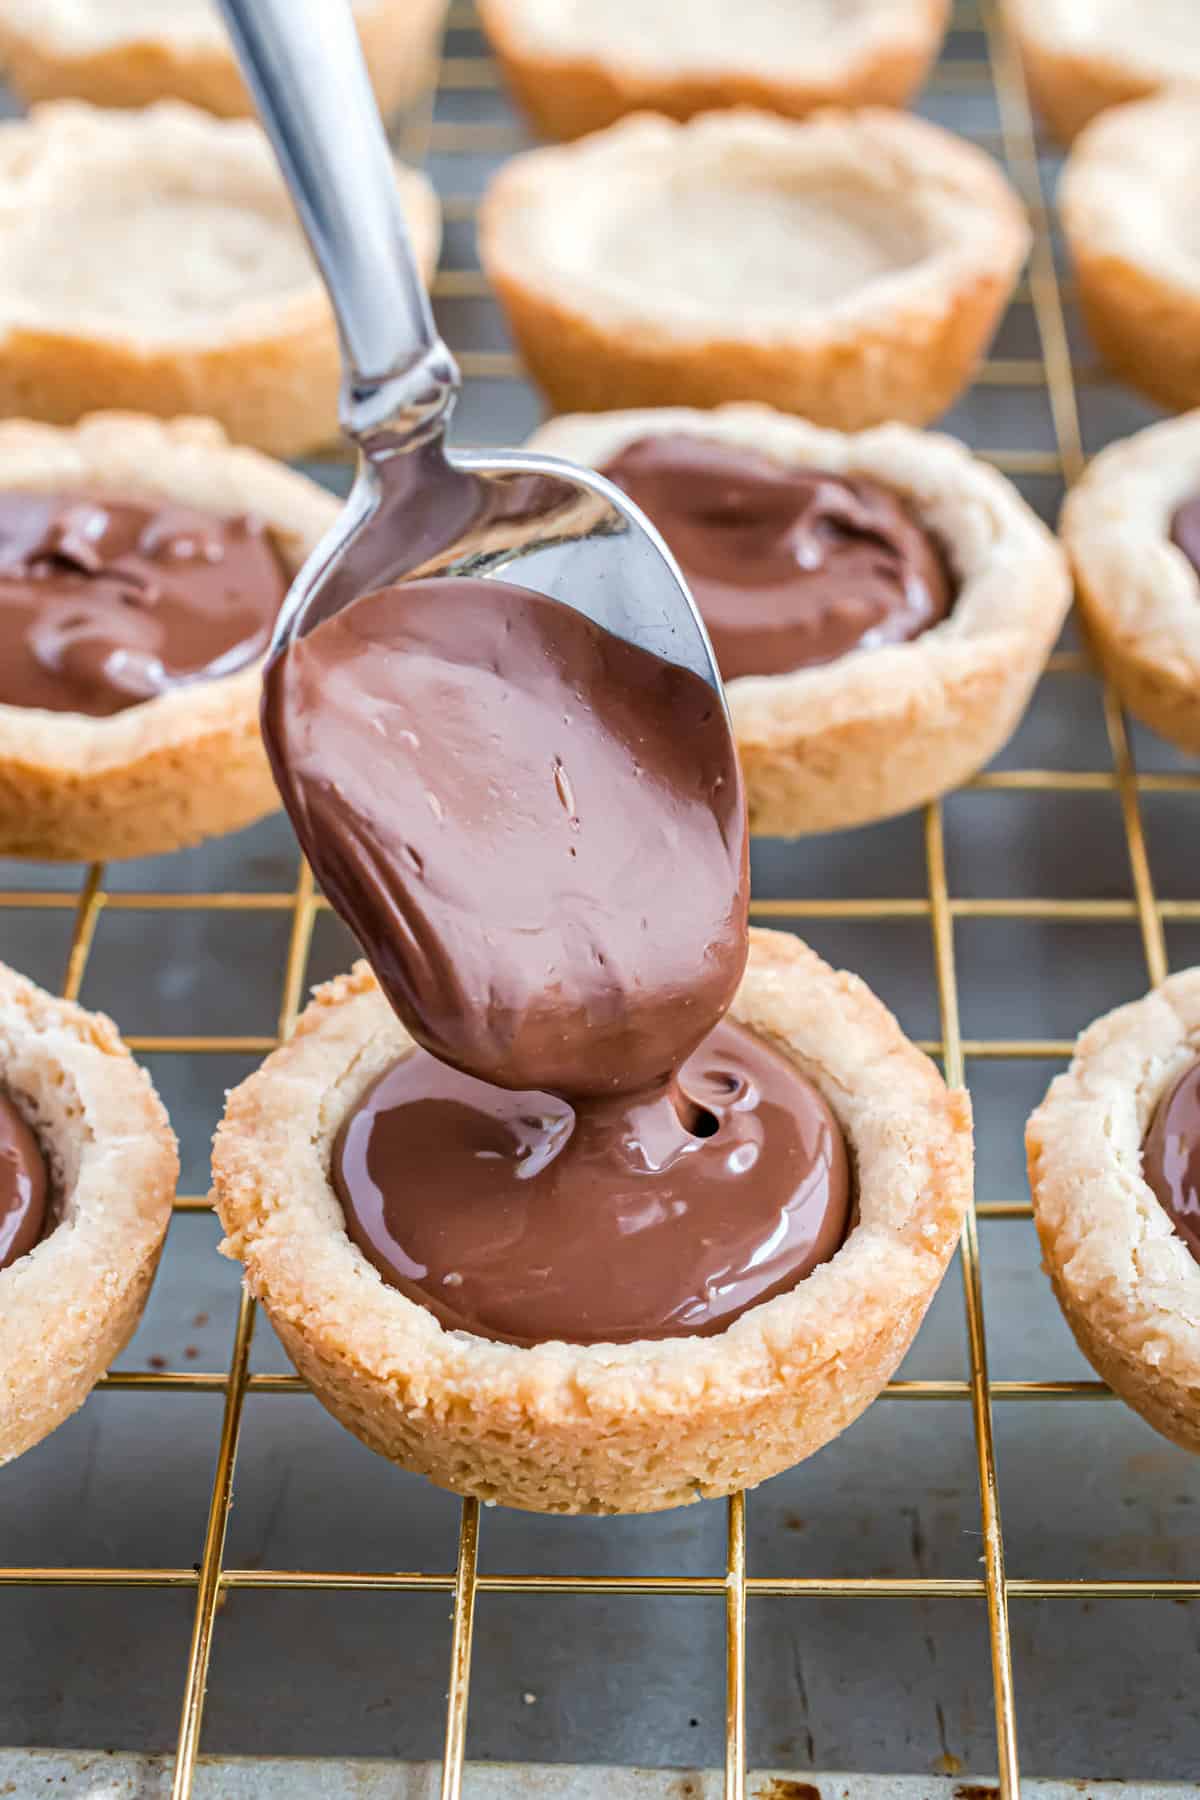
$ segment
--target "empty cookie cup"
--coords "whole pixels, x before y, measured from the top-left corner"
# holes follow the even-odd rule
[[[175,1140],[152,1083],[124,1046],[110,1020],[47,994],[0,964],[0,1465],[44,1439],[82,1403],[136,1329],[152,1282],[169,1219],[179,1169]]]
[[[1079,137],[1069,155],[1059,189],[1059,209],[1078,283],[1080,304],[1090,336],[1113,373],[1160,405],[1177,411],[1200,405],[1200,261],[1192,223],[1200,206],[1200,171],[1194,151],[1200,135],[1200,93],[1180,90],[1116,109],[1096,118]]]
[[[536,1511],[609,1513],[658,1510],[753,1485],[818,1449],[866,1408],[898,1366],[944,1273],[972,1190],[970,1105],[904,1037],[892,1016],[856,977],[834,971],[788,934],[752,931],[749,965],[731,1015],[795,1063],[824,1096],[844,1134],[854,1168],[857,1216],[840,1248],[792,1289],[751,1308],[720,1333],[621,1344],[549,1342],[523,1347],[444,1328],[432,1311],[386,1283],[350,1237],[330,1174],[335,1138],[373,1081],[414,1048],[365,966],[317,991],[292,1040],[231,1095],[213,1150],[214,1201],[227,1234],[224,1251],[244,1262],[248,1287],[261,1301],[297,1367],[325,1406],[372,1449],[460,1493]]]
[[[39,106],[28,118],[0,123],[0,415],[32,417],[65,424],[97,409],[120,407],[167,417],[199,412],[220,420],[231,437],[278,455],[297,455],[336,438],[340,366],[334,319],[267,142],[257,123],[220,120],[181,103],[164,102],[141,111],[103,111],[72,101]],[[439,233],[437,201],[422,175],[397,167],[397,180],[426,276],[436,262]]]
[[[949,438],[891,425],[854,435],[830,432],[760,406],[729,406],[710,411],[663,409],[555,418],[533,435],[531,446],[596,467],[627,488],[668,538],[708,619],[723,675],[746,787],[751,829],[763,835],[793,835],[861,824],[909,809],[969,779],[1012,735],[1062,625],[1070,600],[1070,583],[1058,545],[1008,481]],[[912,603],[917,581],[939,585],[922,609]],[[639,468],[647,453],[663,467],[647,480]]]
[[[1200,969],[1192,968],[1168,979],[1145,998],[1111,1012],[1083,1031],[1069,1069],[1056,1078],[1027,1126],[1026,1140],[1033,1207],[1046,1270],[1079,1347],[1100,1375],[1161,1434],[1187,1449],[1200,1451],[1200,1280],[1197,1200],[1200,1160]]]
[[[1097,455],[1064,503],[1061,529],[1091,641],[1122,701],[1141,721],[1184,750],[1200,754],[1200,411],[1153,426]]]
[[[579,142],[516,156],[493,179],[479,216],[481,256],[528,369],[558,410],[758,400],[846,430],[893,419],[922,424],[945,409],[965,384],[996,326],[1026,252],[1028,232],[1021,206],[999,169],[979,150],[934,126],[892,111],[822,112],[798,123],[744,110],[704,115],[685,125],[641,114]]]
[[[13,419],[0,427],[0,855],[87,861],[157,854],[248,824],[280,804],[258,730],[261,659],[289,580],[337,515],[337,502],[314,482],[248,449],[231,445],[212,421],[100,413],[69,429]]]
[[[167,97],[182,100],[223,116],[246,116],[255,113],[214,0],[111,0],[0,0],[0,58],[7,80],[26,102],[75,97],[103,107],[139,107]],[[430,78],[446,0],[351,0],[376,99],[385,115],[413,99]]]
[[[923,81],[941,43],[948,12],[947,0],[870,0],[849,9],[832,0],[773,0],[750,11],[735,11],[715,0],[688,7],[685,18],[676,0],[622,0],[600,7],[582,0],[482,0],[480,16],[510,88],[542,137],[569,139],[609,125],[630,112],[648,110],[682,120],[711,109],[748,106],[799,118],[826,104],[903,106]]]
[[[1086,7],[1074,0],[1005,0],[1005,21],[1016,37],[1032,97],[1060,143],[1069,143],[1099,112],[1152,94],[1174,84],[1200,80],[1200,11],[1187,0],[1104,0]]]

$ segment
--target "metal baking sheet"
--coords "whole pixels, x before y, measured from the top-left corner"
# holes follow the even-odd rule
[[[268,1758],[240,1759],[202,1758],[195,1773],[194,1800],[439,1800],[441,1763],[405,1764],[387,1761]],[[715,1773],[698,1770],[664,1771],[608,1768],[600,1777],[594,1765],[510,1764],[471,1767],[466,1788],[470,1800],[594,1800],[599,1791],[605,1800],[721,1800],[721,1784]],[[55,1794],[62,1800],[170,1800],[171,1758],[84,1752],[42,1752],[0,1752],[0,1794]],[[937,1779],[828,1774],[809,1780],[761,1770],[747,1775],[748,1800],[996,1800],[996,1785]],[[1182,1800],[1196,1791],[1191,1785],[1087,1783],[1087,1800]],[[1024,1784],[1028,1800],[1080,1800],[1080,1783],[1032,1781]]]
[[[1142,787],[1119,791],[1101,697],[1070,630],[1024,724],[983,785],[949,797],[943,812],[951,900],[1020,904],[959,910],[954,931],[961,1019],[978,1119],[978,1196],[988,1204],[1024,1201],[1022,1122],[1061,1062],[1054,1046],[1148,983],[1127,832],[1140,816],[1157,900],[1196,902],[1195,793],[1175,779],[1196,769],[1140,730],[1131,735]],[[715,1576],[713,1595],[479,1593],[467,1729],[468,1795],[716,1796],[725,1738],[725,1508],[712,1503],[643,1520],[543,1519],[490,1509],[481,1523],[480,1572],[582,1576]],[[451,1593],[234,1587],[220,1595],[203,1728],[196,1795],[433,1794],[442,1748],[452,1612]],[[997,1762],[988,1630],[981,1598],[750,1597],[747,1734],[750,1794],[765,1800],[989,1795]],[[1114,1400],[1023,1391],[1021,1383],[1090,1380],[1049,1292],[1028,1218],[987,1215],[979,1228],[1006,1565],[1012,1581],[1181,1581],[1200,1575],[1197,1466]],[[145,1046],[181,1036],[250,1040],[227,1051],[143,1050],[183,1143],[183,1195],[204,1195],[210,1135],[224,1098],[276,1031],[298,858],[287,826],[280,819],[192,853],[109,869],[80,995]],[[196,1587],[76,1585],[68,1578],[0,1594],[0,1792],[159,1795],[170,1783],[162,1760],[175,1747]],[[1034,1598],[1010,1596],[1016,1707],[1023,1764],[1043,1800],[1121,1782],[1191,1781],[1200,1765],[1200,1724],[1192,1701],[1200,1612],[1184,1599]],[[810,1462],[756,1490],[747,1505],[750,1577],[978,1579],[982,1544],[971,1409],[967,1402],[890,1396]],[[159,1384],[102,1390],[47,1442],[0,1475],[0,1562],[11,1567],[192,1569],[201,1558],[223,1407],[221,1393]],[[458,1502],[371,1456],[304,1395],[251,1391],[247,1399],[225,1563],[232,1570],[454,1571]],[[842,914],[788,920],[827,958],[861,972],[918,1040],[940,1037],[924,820],[917,815],[828,839],[754,845],[755,898],[841,902]],[[477,276],[471,203],[498,157],[522,141],[475,31],[456,9],[430,135],[428,164],[449,204],[437,313],[470,374],[456,429],[459,442],[512,443],[537,421],[537,400],[509,371],[503,327]],[[1052,521],[1061,492],[1062,368],[1046,369],[1028,286],[1004,323],[991,369],[945,423],[1014,470],[1031,504]],[[226,1371],[234,1343],[239,1274],[216,1255],[217,1225],[195,1209],[177,1214],[144,1324],[119,1365],[137,1376]],[[77,918],[80,870],[0,864],[0,955],[47,985],[61,984]],[[1001,151],[1001,123],[973,0],[964,0],[922,112]],[[901,1373],[905,1379],[962,1383],[969,1369],[961,1280],[953,1268]],[[1098,381],[1072,316],[1084,442],[1089,451],[1154,416],[1130,395]],[[334,918],[318,918],[307,981],[342,969],[353,947]],[[1168,906],[1165,931],[1172,967],[1200,961],[1200,912]],[[289,1368],[261,1318],[250,1351],[256,1375]],[[245,907],[206,908],[204,896],[247,895]],[[1005,1040],[1045,1054],[995,1054]]]

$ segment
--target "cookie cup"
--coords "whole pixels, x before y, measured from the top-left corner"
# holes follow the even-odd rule
[[[1078,0],[1004,0],[1005,23],[1016,38],[1028,85],[1036,106],[1060,143],[1069,144],[1098,113],[1147,96],[1179,81],[1200,80],[1200,14],[1188,30],[1183,6],[1176,13],[1174,31],[1166,8],[1133,0],[1110,1],[1102,10],[1079,5]]]
[[[341,364],[334,317],[266,138],[251,120],[222,120],[180,102],[164,101],[141,110],[111,111],[64,100],[35,108],[29,117],[0,121],[0,414],[69,424],[91,411],[118,407],[168,418],[195,412],[218,419],[231,437],[277,456],[295,456],[327,445],[337,437]],[[436,264],[440,234],[438,202],[425,176],[397,164],[396,179],[422,273],[428,281]]]
[[[246,825],[280,805],[258,729],[261,662],[227,676],[182,686],[107,718],[0,704],[0,855],[55,860],[100,860],[158,854]],[[70,430],[21,420],[0,423],[0,489],[43,492],[84,488],[127,499],[180,502],[221,516],[252,512],[265,522],[287,571],[294,573],[336,516],[338,503],[315,483],[255,452],[231,445],[213,421],[185,418],[166,423],[132,414],[95,414]]]
[[[943,1275],[972,1189],[970,1105],[904,1037],[894,1019],[855,976],[833,971],[788,934],[754,931],[749,966],[732,1014],[792,1059],[826,1096],[846,1135],[856,1175],[858,1219],[841,1249],[793,1290],[749,1311],[719,1335],[612,1346],[551,1343],[523,1349],[444,1329],[432,1314],[386,1284],[349,1238],[328,1172],[335,1133],[379,1073],[413,1046],[364,966],[317,991],[292,1040],[231,1095],[214,1144],[214,1199],[227,1235],[223,1250],[244,1262],[249,1289],[260,1299],[296,1366],[326,1407],[371,1448],[461,1494],[543,1512],[641,1512],[671,1507],[755,1484],[817,1450],[863,1411],[898,1366]]]
[[[903,106],[922,83],[941,43],[949,11],[946,0],[870,0],[835,21],[824,8],[807,9],[787,0],[751,21],[717,4],[689,14],[688,31],[680,32],[678,14],[670,4],[647,8],[638,0],[626,7],[567,8],[550,0],[481,0],[480,17],[510,88],[540,136],[567,140],[607,126],[631,111],[651,111],[682,120],[707,110],[747,106],[798,118],[829,104]],[[705,28],[714,12],[722,29]]]
[[[746,788],[752,830],[761,835],[791,836],[857,825],[905,811],[966,781],[1003,745],[1016,727],[1063,622],[1071,598],[1065,564],[1055,541],[1008,481],[952,439],[892,425],[853,435],[824,430],[761,406],[728,406],[712,410],[663,409],[555,418],[533,435],[530,446],[599,468],[639,437],[681,432],[745,447],[779,462],[876,480],[901,495],[940,545],[959,590],[949,617],[911,642],[850,653],[830,663],[782,675],[738,677],[726,687]]]
[[[1200,90],[1179,90],[1115,109],[1095,119],[1078,138],[1067,160],[1058,194],[1059,210],[1078,284],[1080,304],[1089,333],[1106,364],[1123,380],[1163,407],[1179,410],[1200,406],[1200,263],[1193,248],[1192,223],[1200,209],[1200,172],[1194,150],[1200,138]]]
[[[0,963],[0,1084],[34,1129],[51,1170],[57,1222],[39,1244],[0,1272],[0,1465],[38,1443],[79,1407],[133,1333],[140,1319],[167,1229],[178,1173],[177,1147],[164,1110],[145,1072],[135,1063],[109,1019],[51,997]]]
[[[1123,702],[1140,720],[1181,748],[1200,754],[1200,574],[1169,536],[1173,514],[1182,503],[1200,494],[1200,415],[1200,411],[1150,427],[1098,454],[1064,502],[1061,530],[1094,649]]]
[[[922,424],[944,410],[967,383],[999,320],[1030,241],[1023,209],[998,167],[977,148],[924,121],[886,110],[857,112],[821,111],[800,122],[746,110],[704,114],[685,124],[637,114],[578,143],[518,154],[493,178],[480,212],[480,254],[528,369],[558,411],[759,400],[845,430],[893,419]]]
[[[1173,976],[1140,1001],[1118,1008],[1090,1026],[1080,1037],[1069,1070],[1057,1077],[1027,1126],[1026,1142],[1033,1207],[1045,1267],[1080,1350],[1115,1391],[1163,1435],[1189,1450],[1200,1451],[1200,1269],[1142,1174],[1142,1145],[1159,1099],[1181,1072],[1200,1057],[1200,967]]]
[[[222,116],[253,116],[256,112],[216,9],[180,8],[171,0],[160,7],[158,18],[123,22],[111,0],[0,0],[0,55],[7,79],[26,102],[75,97],[103,107],[139,107],[167,97],[182,100]],[[375,95],[385,116],[415,98],[430,78],[446,0],[354,0],[355,20]]]

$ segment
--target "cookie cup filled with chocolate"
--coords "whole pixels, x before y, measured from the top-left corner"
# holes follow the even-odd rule
[[[1118,1008],[1091,1025],[1080,1037],[1069,1070],[1057,1077],[1027,1126],[1026,1140],[1033,1207],[1046,1270],[1079,1347],[1101,1376],[1158,1431],[1182,1447],[1200,1451],[1200,1268],[1197,1264],[1200,1161],[1200,967],[1174,975],[1140,1001]]]
[[[255,452],[229,444],[219,426],[201,418],[166,422],[115,413],[93,415],[71,429],[14,419],[0,428],[0,855],[89,860],[158,854],[246,825],[279,806],[257,725],[261,662],[279,605],[294,574],[336,515],[336,502],[314,483]]]
[[[80,1406],[136,1328],[151,1284],[169,1219],[178,1171],[176,1145],[165,1112],[145,1072],[134,1062],[109,1019],[48,995],[0,963],[0,1465],[39,1442]]]
[[[636,1512],[667,1508],[755,1484],[817,1450],[861,1413],[891,1376],[916,1332],[953,1250],[971,1187],[971,1125],[966,1094],[948,1091],[932,1064],[905,1039],[893,1017],[856,977],[833,970],[789,934],[754,931],[747,971],[729,1016],[792,1062],[824,1097],[844,1135],[853,1173],[855,1214],[842,1247],[789,1290],[746,1311],[722,1332],[619,1344],[546,1342],[528,1348],[442,1327],[431,1310],[386,1283],[349,1236],[330,1172],[338,1134],[375,1081],[414,1046],[364,965],[318,991],[291,1041],[231,1095],[214,1147],[214,1201],[227,1234],[224,1251],[244,1262],[247,1278],[297,1367],[329,1410],[373,1449],[457,1492],[541,1512]]]
[[[1200,411],[1149,428],[1100,452],[1064,502],[1061,529],[1093,645],[1122,702],[1143,722],[1183,749],[1200,753]]]
[[[725,680],[753,832],[786,836],[858,825],[905,811],[964,782],[1003,746],[1019,721],[1068,610],[1071,589],[1060,548],[1010,483],[950,438],[892,424],[855,435],[829,431],[756,405],[730,405],[710,411],[671,408],[561,416],[536,431],[531,446],[599,468],[627,490],[666,535],[705,614]]]

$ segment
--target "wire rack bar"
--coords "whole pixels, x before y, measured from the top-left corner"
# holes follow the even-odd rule
[[[727,1500],[727,1531],[725,1593],[726,1675],[725,1749],[725,1800],[744,1800],[746,1765],[745,1725],[746,1699],[746,1496],[738,1492]]]
[[[171,1800],[190,1800],[199,1749],[209,1664],[222,1576],[222,1562],[232,1499],[235,1468],[249,1374],[249,1357],[255,1321],[255,1302],[243,1286],[225,1390],[226,1397],[199,1575],[191,1641],[188,1655]],[[282,1042],[292,1033],[300,1008],[315,919],[312,876],[306,863],[301,862],[294,895],[293,921],[283,975],[277,1041]]]
[[[969,1350],[971,1399],[983,1539],[983,1556],[995,1709],[1000,1789],[1004,1800],[1015,1800],[1020,1791],[1015,1704],[1003,1542],[990,1399],[978,1237],[973,1198],[963,1226],[960,1250]],[[947,1080],[956,1087],[964,1082],[964,1052],[959,1030],[959,1005],[946,871],[941,803],[933,803],[926,810],[926,857],[937,987],[944,1042],[943,1060]]]
[[[986,1599],[986,1583],[983,1577],[745,1577],[746,1595],[755,1598],[892,1599],[947,1600]],[[727,1576],[581,1576],[508,1573],[478,1576],[475,1592],[511,1595],[537,1595],[680,1598],[690,1596],[714,1598],[728,1593]],[[421,1593],[455,1593],[456,1573],[246,1569],[225,1568],[221,1573],[220,1590],[242,1589],[286,1591]],[[1200,1579],[1054,1579],[1009,1577],[1006,1586],[1009,1600],[1158,1600],[1184,1602],[1200,1600]],[[197,1588],[201,1582],[197,1568],[85,1567],[27,1566],[0,1569],[0,1587]]]
[[[458,1563],[453,1582],[454,1606],[445,1744],[440,1800],[460,1800],[465,1750],[467,1714],[476,1593],[480,1583],[478,1569],[479,1504],[475,1499],[463,1501],[461,1510]]]

